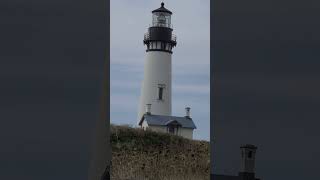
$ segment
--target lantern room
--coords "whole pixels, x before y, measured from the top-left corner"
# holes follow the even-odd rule
[[[161,7],[157,9],[152,11],[153,16],[152,17],[152,26],[157,27],[164,27],[171,28],[171,18],[172,12],[167,9],[164,7],[164,3],[162,1],[161,6]]]

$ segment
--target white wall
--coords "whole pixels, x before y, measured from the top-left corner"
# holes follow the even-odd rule
[[[142,126],[142,127],[145,131],[147,127],[148,129],[148,125],[146,121],[143,121]]]
[[[185,128],[179,128],[178,133],[178,135],[182,136],[189,139],[193,139],[193,129]]]
[[[166,133],[167,131],[167,127],[165,126],[149,126],[149,130],[153,130],[151,131]]]
[[[178,134],[176,134],[176,135],[184,137],[184,138],[193,139],[193,129],[185,128],[179,128],[178,130]],[[167,133],[167,127],[165,126],[149,126],[146,122],[145,120],[142,124],[142,128],[144,128],[144,127],[150,130],[157,132]]]
[[[139,121],[145,112],[146,104],[152,104],[151,109],[151,114],[162,115],[171,115],[171,91],[172,81],[171,76],[172,70],[171,54],[166,52],[156,51],[148,51],[146,55],[144,67],[144,79],[142,85],[139,108],[138,119]],[[163,92],[163,100],[159,101],[158,98],[158,84],[165,84],[165,88]]]

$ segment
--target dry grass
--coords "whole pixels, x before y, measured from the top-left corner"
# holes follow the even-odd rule
[[[122,126],[111,126],[112,161],[111,172],[111,178],[114,180],[206,180],[210,178],[209,142],[204,141],[197,141],[185,139],[180,137],[162,133],[158,133]]]

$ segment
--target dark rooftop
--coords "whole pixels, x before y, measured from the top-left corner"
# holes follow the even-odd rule
[[[218,180],[242,180],[245,178],[238,176],[222,175],[216,174],[211,174],[211,179]],[[259,180],[261,179],[255,178],[247,178],[250,180]]]
[[[161,6],[161,7],[152,11],[152,13],[157,12],[163,12],[167,13],[172,14],[172,12],[164,7],[164,3],[162,1]]]
[[[174,121],[175,121],[181,125],[181,127],[186,128],[196,129],[196,127],[192,119],[193,118],[188,117],[184,117],[170,116],[159,115],[145,114],[142,118],[138,125],[141,125],[144,119],[145,120],[147,121],[148,125],[165,126],[170,123]]]
[[[257,147],[253,145],[249,144],[245,144],[240,147],[241,148],[246,148],[253,149],[257,149]]]

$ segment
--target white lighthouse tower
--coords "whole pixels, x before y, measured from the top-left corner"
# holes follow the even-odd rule
[[[161,7],[152,11],[152,25],[149,27],[147,32],[144,36],[144,43],[146,46],[146,55],[144,67],[144,78],[142,83],[142,87],[139,107],[138,120],[138,125],[145,130],[149,129],[149,130],[176,135],[191,139],[193,138],[193,131],[196,127],[190,114],[190,107],[186,107],[186,112],[185,116],[172,116],[171,108],[172,104],[171,94],[172,88],[172,49],[177,45],[176,37],[172,32],[171,18],[172,12],[165,8],[163,3],[161,3]]]
[[[144,36],[144,45],[146,45],[146,54],[144,68],[144,78],[142,83],[142,87],[139,108],[138,119],[138,123],[146,112],[146,106],[148,103],[148,111],[151,111],[152,114],[159,115],[171,116],[171,111],[172,71],[172,50],[176,45],[176,36],[172,32],[171,18],[172,12],[165,8],[163,3],[161,3],[161,7],[157,9],[152,11],[152,25],[148,29]]]

